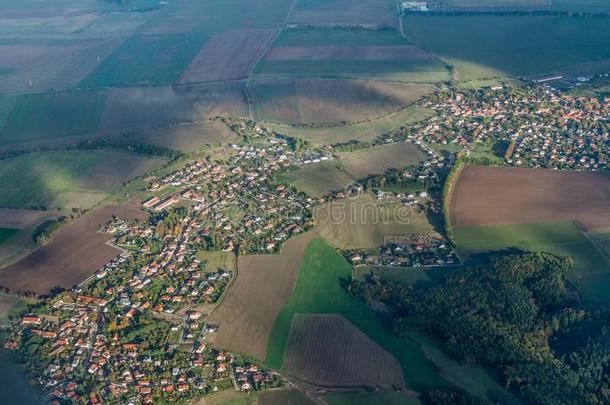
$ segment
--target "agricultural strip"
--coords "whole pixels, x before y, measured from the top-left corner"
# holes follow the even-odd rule
[[[390,388],[405,387],[400,365],[393,357],[341,316],[334,315],[296,314],[293,318],[287,343],[284,361],[284,366],[290,375],[309,384],[330,388],[357,388],[364,387]]]
[[[266,46],[274,35],[274,31],[268,30],[261,30],[257,31],[233,31],[214,35],[203,47],[177,82],[181,84],[228,80],[245,78],[249,70],[259,54]]]
[[[304,252],[312,237],[313,233],[306,233],[290,240],[285,243],[279,255],[262,255],[242,256],[238,257],[238,271],[236,279],[217,308],[208,316],[207,321],[221,324],[214,342],[215,347],[235,350],[263,360],[267,354],[269,337],[278,313],[284,304],[294,285]]]
[[[358,24],[367,25],[396,25],[396,6],[392,0],[360,0],[356,1],[350,0],[297,0],[297,4],[293,12],[290,17],[290,23],[308,25],[333,25],[337,24],[354,25]]]
[[[73,223],[64,227],[54,234],[51,242],[18,262],[0,270],[0,284],[14,292],[33,292],[37,294],[46,294],[56,287],[70,288],[83,281],[101,266],[121,252],[105,243],[112,239],[112,235],[98,233],[98,227],[114,215],[123,218],[131,218],[144,219],[148,216],[143,211],[113,206],[102,206],[88,213]]]
[[[535,75],[565,70],[574,71],[576,66],[588,62],[602,62],[610,57],[610,32],[607,18],[585,18],[550,16],[418,16],[405,16],[404,23],[406,34],[414,43],[444,58],[456,67],[458,80],[469,80],[522,75]],[[594,65],[588,67],[589,73],[581,68],[577,74],[594,73],[596,69]]]
[[[353,140],[363,141],[372,140],[383,134],[399,128],[403,126],[423,120],[431,115],[431,111],[418,106],[414,105],[382,118],[372,120],[355,124],[349,124],[330,127],[310,128],[302,128],[286,125],[267,123],[268,127],[278,132],[307,140],[318,145],[332,144],[346,142]]]
[[[296,284],[286,303],[276,319],[269,341],[266,363],[273,368],[281,369],[283,365],[290,329],[294,315],[306,313],[321,314],[338,314],[345,318],[388,352],[393,354],[400,364],[406,384],[415,390],[442,389],[451,389],[451,385],[441,377],[416,344],[409,340],[401,339],[391,335],[368,307],[349,294],[341,285],[341,280],[350,278],[351,266],[320,238],[316,236],[307,248],[298,273]]]
[[[585,230],[610,227],[610,174],[591,172],[577,172],[500,167],[465,166],[456,182],[451,198],[451,225],[456,228],[486,225],[517,224],[551,221],[575,221]]]
[[[166,85],[171,84],[179,78],[181,73],[187,68],[207,38],[200,35],[176,34],[167,35],[140,35],[132,36],[123,43],[78,85],[82,87],[89,88],[143,85]]]

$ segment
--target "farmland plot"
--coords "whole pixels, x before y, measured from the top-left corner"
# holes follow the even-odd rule
[[[260,53],[267,45],[276,32],[271,30],[255,30],[251,31],[231,31],[214,35],[202,48],[178,81],[181,84],[219,81],[244,78]]]
[[[105,243],[113,238],[108,234],[97,233],[98,227],[114,215],[118,217],[144,219],[148,216],[142,211],[113,206],[102,206],[88,213],[75,222],[62,228],[53,235],[52,241],[16,263],[0,270],[0,285],[6,287],[15,292],[33,292],[37,294],[46,294],[56,287],[70,288],[83,281],[104,264],[121,252]]]
[[[267,351],[267,342],[277,315],[281,309],[292,290],[305,248],[313,237],[313,233],[306,233],[286,242],[282,248],[280,255],[262,255],[242,256],[238,257],[238,271],[236,279],[229,289],[218,307],[208,316],[207,321],[221,323],[214,343],[215,347],[235,350],[259,358],[265,358]]]
[[[338,24],[353,25],[357,24],[370,25],[397,25],[396,7],[395,3],[391,0],[360,0],[356,1],[350,0],[297,0],[296,6],[290,17],[289,22],[294,24],[315,25],[331,25]]]
[[[296,314],[293,318],[287,343],[284,364],[289,374],[309,384],[330,388],[349,388],[372,387],[390,388],[405,387],[400,365],[397,360],[343,317],[338,315]]]

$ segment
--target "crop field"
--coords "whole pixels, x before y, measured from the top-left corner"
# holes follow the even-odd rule
[[[0,270],[0,285],[6,287],[15,292],[24,292],[29,291],[38,294],[45,294],[55,287],[71,288],[75,285],[83,281],[101,266],[121,252],[105,243],[112,238],[109,234],[97,233],[98,227],[114,215],[125,218],[133,218],[144,219],[148,216],[142,211],[113,206],[102,206],[88,213],[75,222],[62,228],[53,235],[52,241],[16,263]]]
[[[58,139],[94,133],[98,128],[105,99],[105,91],[79,91],[77,92],[52,93],[12,96],[6,96],[10,98],[16,97],[12,108],[6,116],[5,124],[0,130],[0,146],[33,143],[43,143],[52,142]]]
[[[575,221],[585,230],[610,227],[610,175],[605,173],[559,171],[535,169],[465,166],[460,174],[451,197],[451,225],[456,228],[486,225],[517,224],[550,221]]]
[[[261,393],[259,397],[259,401],[260,405],[312,405],[316,403],[305,396],[302,392],[297,389],[288,389],[286,390],[269,390]]]
[[[338,24],[353,25],[397,25],[396,6],[392,0],[361,0],[357,1],[343,0],[297,0],[297,3],[290,17],[289,22],[293,24],[314,25],[334,25]]]
[[[400,364],[393,357],[354,326],[342,316],[332,315],[296,314],[293,318],[287,343],[284,361],[284,367],[290,375],[309,384],[330,388],[345,388],[376,387],[385,388],[404,387],[404,381]]]
[[[10,238],[18,232],[18,229],[6,228],[0,228],[0,245]]]
[[[362,80],[316,79],[306,79],[263,81],[256,83],[253,92],[254,113],[257,119],[290,124],[303,123],[325,123],[358,122],[379,118],[398,111],[425,95],[433,91],[434,87],[426,85],[396,83]]]
[[[276,319],[269,341],[266,362],[271,368],[282,369],[293,317],[297,314],[334,314],[342,316],[386,351],[392,354],[400,364],[406,384],[410,388],[418,390],[437,389],[451,389],[451,385],[439,375],[423,353],[414,342],[393,336],[370,309],[363,303],[355,298],[341,286],[341,280],[351,276],[351,266],[321,238],[317,237],[312,240],[307,248],[298,273],[295,286]]]
[[[324,396],[324,401],[329,405],[421,405],[423,403],[416,394],[407,391],[401,392],[395,392],[387,391],[385,392],[364,392],[342,393],[334,393]]]
[[[146,132],[152,129],[163,129],[180,125],[189,124],[217,116],[235,115],[242,117],[247,115],[248,108],[243,95],[243,84],[239,83],[218,84],[171,87],[157,87],[121,88],[109,89],[100,125],[100,132],[106,135],[114,136],[123,134],[127,132]]]
[[[107,196],[107,193],[116,189],[129,179],[147,172],[163,161],[158,158],[150,158],[124,152],[86,151],[71,151],[69,152],[36,152],[0,161],[0,207],[13,208],[53,208],[57,206],[88,208]]]
[[[610,11],[610,4],[605,0],[446,0],[440,1],[437,2],[444,4],[443,8],[448,10],[469,11],[519,11],[546,10],[574,12],[588,12],[597,13]]]
[[[168,85],[176,81],[191,62],[201,47],[205,42],[206,38],[200,35],[186,34],[167,34],[165,35],[134,35],[124,42],[80,83],[81,87],[90,88],[147,85]]]
[[[334,191],[338,191],[360,179],[377,174],[382,174],[389,168],[401,168],[418,163],[424,159],[425,155],[414,145],[410,143],[402,143],[398,144],[388,144],[351,152],[339,153],[339,159],[310,164],[302,168],[280,174],[277,178],[280,181],[289,183],[301,191],[315,197],[324,196]]]
[[[346,142],[352,140],[365,141],[369,141],[374,139],[385,133],[390,132],[404,126],[423,120],[431,115],[431,111],[415,105],[414,105],[384,117],[364,122],[352,124],[327,127],[311,128],[301,128],[287,125],[277,124],[268,124],[266,125],[278,132],[290,135],[299,138],[307,140],[317,145],[322,145]]]
[[[216,34],[206,43],[181,76],[178,83],[182,84],[241,79],[245,77],[261,52],[271,40],[276,31],[271,30],[253,30],[251,31],[233,31]]]
[[[278,313],[291,293],[304,252],[312,237],[313,233],[306,233],[290,240],[285,243],[279,255],[262,255],[240,256],[238,260],[238,268],[237,277],[216,309],[208,316],[207,321],[219,323],[220,327],[214,341],[214,347],[235,350],[263,360],[267,353],[268,338]]]
[[[141,30],[146,33],[195,33],[209,35],[231,30],[279,29],[287,15],[293,0],[251,0],[244,6],[243,0],[220,0],[190,1],[178,0],[172,1],[152,18]]]
[[[411,44],[396,31],[392,30],[291,29],[282,31],[272,47],[255,69],[255,73],[262,78],[311,77],[342,78],[372,78],[410,82],[431,82],[442,81],[448,77],[445,67],[426,52]]]
[[[370,248],[377,247],[383,244],[383,237],[391,235],[421,233],[434,231],[425,214],[418,212],[411,207],[407,207],[397,203],[378,203],[370,195],[366,194],[355,198],[339,199],[316,208],[314,214],[316,231],[333,247],[344,249],[363,248]]]
[[[413,42],[443,58],[456,66],[458,80],[470,80],[510,76],[530,76],[559,71],[590,62],[601,63],[610,58],[610,34],[606,18],[582,18],[551,16],[421,16],[405,16],[405,29],[408,36]],[[589,65],[586,69],[594,71],[596,67]]]
[[[230,128],[220,121],[204,121],[196,124],[188,125],[182,125],[160,129],[154,129],[147,131],[130,133],[128,138],[140,142],[161,146],[185,152],[191,152],[202,148],[207,145],[219,143],[237,143],[240,139]]]

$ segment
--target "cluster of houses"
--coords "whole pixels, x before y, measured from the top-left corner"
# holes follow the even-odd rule
[[[420,234],[384,236],[384,242],[377,252],[369,250],[344,251],[342,255],[354,266],[362,265],[392,267],[419,267],[448,266],[460,264],[460,260],[456,252],[450,245],[441,235],[430,233],[422,233]]]
[[[479,145],[505,141],[506,147],[502,156],[507,164],[514,166],[579,170],[606,170],[610,167],[607,151],[610,146],[610,97],[583,97],[560,92],[546,85],[533,85],[528,87],[518,88],[502,87],[433,96],[426,101],[425,107],[435,110],[436,114],[414,130],[414,136],[423,143],[431,145],[451,145],[468,153]]]

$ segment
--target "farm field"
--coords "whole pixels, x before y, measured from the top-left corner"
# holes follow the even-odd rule
[[[563,11],[572,12],[608,12],[610,9],[610,4],[604,0],[449,0],[441,2],[445,4],[444,8],[448,10],[467,11],[520,11],[543,10]]]
[[[529,76],[571,69],[578,65],[590,62],[602,62],[610,57],[610,32],[607,28],[607,20],[603,18],[581,18],[550,16],[407,16],[404,20],[405,32],[413,42],[443,58],[455,66],[458,80],[469,80],[513,76]],[[595,66],[589,66],[588,70],[595,70]]]
[[[235,350],[263,360],[267,355],[269,335],[279,312],[284,304],[294,285],[304,252],[314,234],[306,233],[290,240],[285,243],[279,255],[262,255],[240,256],[238,260],[238,268],[237,277],[216,309],[208,316],[207,321],[221,324],[213,343],[215,347]]]
[[[373,81],[365,81],[330,79],[288,79],[290,80],[258,81],[252,90],[255,117],[260,120],[290,124],[309,123],[325,123],[358,122],[379,118],[398,111],[425,95],[434,91],[434,87],[426,85],[419,85]]]
[[[37,294],[46,294],[56,287],[70,288],[83,281],[96,270],[121,252],[105,243],[112,239],[112,235],[97,233],[98,227],[114,215],[126,218],[146,219],[147,214],[141,211],[114,206],[101,206],[81,217],[77,221],[58,230],[53,236],[51,242],[14,264],[0,270],[0,285],[8,288],[14,292],[33,292]]]
[[[210,36],[219,32],[234,30],[279,29],[284,21],[292,4],[292,0],[257,0],[249,1],[247,6],[240,0],[206,0],[205,2],[180,0],[171,2],[147,22],[140,30],[146,34],[196,33]]]
[[[406,385],[416,390],[439,389],[451,389],[451,385],[437,373],[433,365],[414,342],[393,336],[367,306],[349,294],[341,285],[341,280],[351,276],[351,266],[320,238],[316,237],[308,245],[298,273],[295,286],[274,323],[268,346],[266,364],[276,369],[281,369],[284,365],[284,357],[294,314],[335,314],[343,316],[352,324],[388,352],[392,353],[401,366]]]
[[[197,123],[218,116],[235,115],[241,117],[247,116],[248,108],[243,96],[243,83],[225,83],[223,84],[197,85],[173,87],[169,86],[157,87],[119,88],[109,89],[100,124],[100,133],[109,136],[115,136],[130,132],[141,133],[156,129],[162,130],[170,128],[169,132],[173,131],[175,126]]]
[[[164,35],[134,35],[124,42],[79,84],[80,87],[89,88],[128,86],[141,85],[166,85],[171,84],[179,78],[181,73],[186,69],[206,40],[204,36],[192,34],[168,34]]]
[[[411,44],[394,30],[291,29],[283,31],[265,56],[254,70],[256,76],[262,78],[316,77],[337,78],[371,78],[409,82],[431,83],[444,80],[448,77],[446,68],[426,52]]]
[[[286,182],[294,186],[299,190],[315,197],[324,196],[334,191],[338,191],[360,179],[377,174],[382,174],[389,168],[401,168],[418,163],[426,157],[414,144],[408,143],[399,144],[386,144],[356,151],[340,153],[338,159],[310,164],[302,168],[286,172],[277,176],[278,181]]]
[[[52,93],[12,96],[6,96],[15,99],[2,102],[6,107],[4,124],[0,130],[0,147],[14,145],[33,144],[37,145],[54,142],[59,139],[92,134],[98,130],[106,95],[104,91],[76,91],[74,92]]]
[[[419,405],[424,403],[420,400],[417,395],[407,392],[360,392],[358,393],[345,393],[331,394],[324,396],[324,401],[329,405]]]
[[[240,139],[230,128],[220,121],[204,121],[190,125],[182,125],[161,129],[154,129],[143,132],[136,132],[129,134],[129,139],[139,142],[151,144],[185,152],[191,152],[202,148],[207,145],[219,143],[237,143]]]
[[[606,281],[610,281],[610,264],[575,223],[571,222],[543,222],[545,223],[483,226],[453,229],[458,249],[466,258],[477,260],[477,254],[513,249],[549,252],[560,256],[571,257],[574,261],[574,271],[572,279],[587,300],[610,302],[610,290]]]
[[[264,392],[259,395],[259,405],[312,405],[316,403],[308,398],[300,391],[296,389],[289,389],[287,390],[282,390],[268,391]]]
[[[252,31],[234,31],[216,34],[205,44],[178,80],[179,84],[241,79],[246,77],[252,65],[256,62],[257,58],[274,36],[275,30],[254,30]]]
[[[440,282],[444,280],[444,275],[452,268],[439,267],[421,268],[403,268],[372,266],[358,266],[354,268],[353,277],[359,281],[365,281],[367,276],[373,274],[382,281],[393,282],[397,282],[419,288],[424,288]]]
[[[316,231],[333,247],[344,249],[365,248],[373,248],[382,245],[384,236],[430,232],[434,231],[425,214],[416,212],[410,207],[406,207],[399,204],[379,203],[367,194],[354,198],[339,199],[316,208],[314,214]]]
[[[333,25],[337,24],[354,25],[360,24],[365,25],[376,25],[395,26],[397,23],[396,18],[396,6],[392,0],[361,0],[357,1],[343,0],[297,0],[296,5],[290,17],[289,22],[293,24],[312,25]]]
[[[107,196],[109,192],[116,190],[126,181],[150,170],[161,163],[163,159],[146,157],[125,152],[111,151],[71,151],[67,152],[35,152],[0,161],[0,207],[25,209],[30,208],[38,209],[43,208],[50,209],[59,205],[63,207],[89,208]]]
[[[588,231],[592,229],[610,227],[610,175],[605,173],[560,171],[536,169],[497,167],[465,166],[456,182],[451,198],[451,225],[456,228],[486,225],[517,224],[550,221],[576,221],[580,227]]]
[[[285,351],[284,367],[290,375],[308,384],[330,388],[350,388],[373,387],[389,389],[399,387],[404,388],[404,381],[400,364],[389,354],[344,318],[338,315],[296,314],[293,318]]]
[[[346,142],[353,140],[363,141],[372,140],[383,134],[399,128],[403,126],[423,120],[431,115],[431,111],[415,105],[413,105],[395,113],[381,118],[360,123],[336,126],[332,127],[308,128],[302,128],[286,125],[266,123],[268,127],[278,132],[290,135],[299,138],[307,140],[317,145],[332,144]]]

